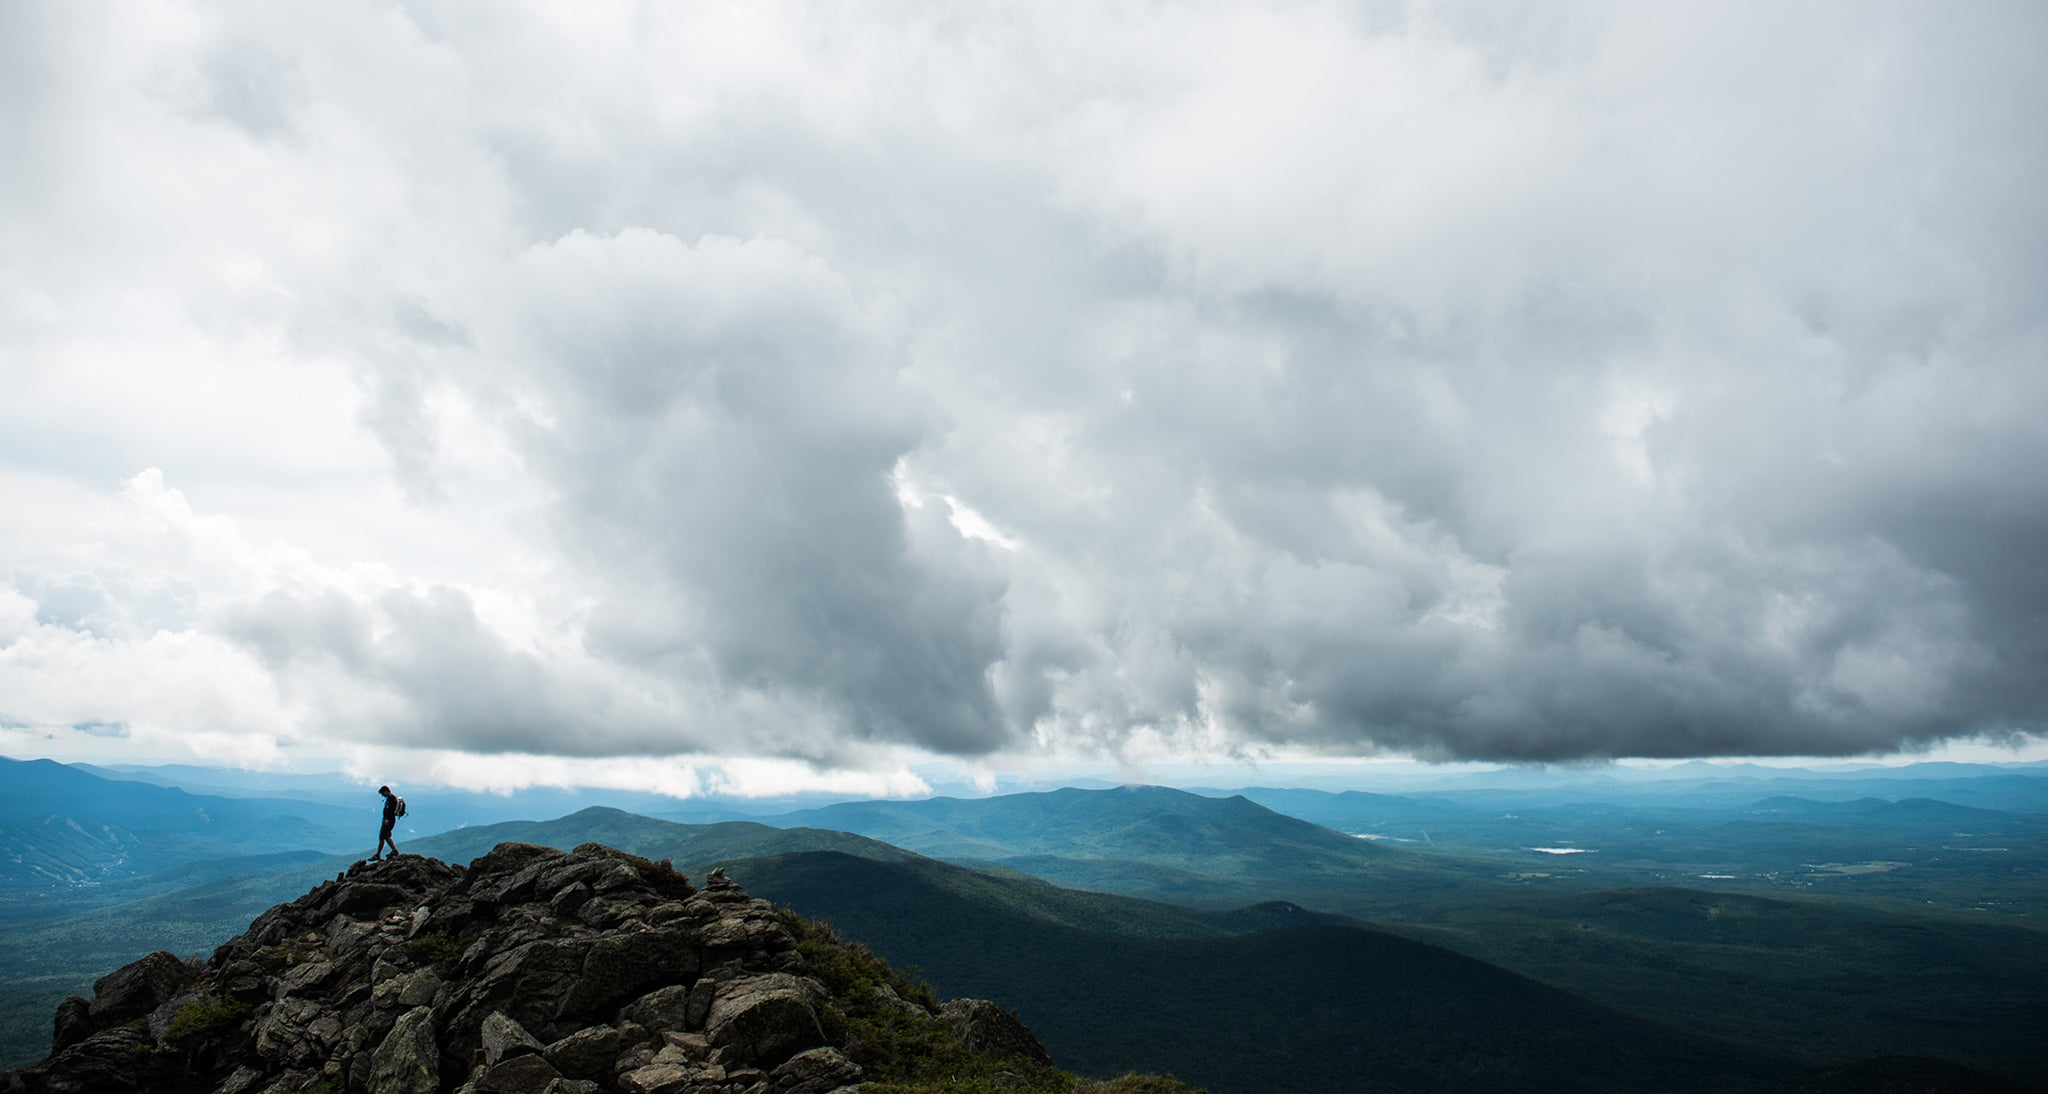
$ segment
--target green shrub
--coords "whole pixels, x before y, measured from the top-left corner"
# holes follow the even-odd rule
[[[459,934],[448,930],[438,930],[424,933],[405,943],[405,952],[417,963],[428,965],[445,970],[457,964],[468,949],[481,936],[475,931]]]
[[[252,1007],[247,1003],[206,997],[187,1004],[174,1014],[163,1035],[163,1041],[166,1046],[175,1048],[192,1039],[207,1036],[237,1025],[251,1013]]]

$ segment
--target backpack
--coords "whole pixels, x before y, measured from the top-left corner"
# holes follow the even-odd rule
[[[395,817],[403,817],[407,815],[407,807],[405,799],[394,795],[396,803]]]

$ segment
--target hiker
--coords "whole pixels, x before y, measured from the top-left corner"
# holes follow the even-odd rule
[[[389,786],[380,786],[378,793],[384,797],[381,828],[376,853],[371,857],[371,861],[381,861],[384,848],[389,843],[391,850],[391,854],[394,858],[398,853],[395,843],[391,838],[396,820],[403,812],[400,798],[393,794]]]

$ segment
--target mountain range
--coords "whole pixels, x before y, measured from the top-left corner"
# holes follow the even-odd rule
[[[1236,796],[1128,787],[911,802],[846,803],[749,821],[684,824],[598,807],[550,820],[480,825],[402,841],[404,850],[462,863],[507,840],[570,849],[591,842],[674,863],[695,877],[720,866],[755,893],[822,920],[948,992],[987,996],[1019,1011],[1062,1065],[1106,1075],[1123,1068],[1170,1072],[1228,1093],[1267,1089],[1277,1059],[1309,1089],[1338,1089],[1361,1066],[1395,1089],[1429,1089],[1430,1076],[1472,1076],[1470,1089],[1628,1089],[1654,1074],[1660,1089],[1744,1089],[1894,1051],[1945,1057],[2015,1079],[2044,1074],[2035,1032],[2048,1011],[2048,952],[2025,910],[2039,901],[2040,816],[1929,802],[1759,796],[1733,808],[1601,803],[1539,805],[1530,811],[1603,839],[1603,850],[1555,857],[1496,839],[1527,821],[1466,803],[1409,796],[1292,792],[1296,805],[1430,817],[1445,846],[1360,838]],[[153,948],[198,953],[360,857],[286,848],[300,830],[249,819],[245,855],[195,819],[286,817],[339,834],[341,819],[287,798],[214,799],[140,781],[50,782],[37,803],[88,829],[97,824],[160,837],[149,818],[194,827],[213,852],[152,873],[109,872],[38,899],[0,899],[0,1030],[15,1061],[46,1046],[50,1006],[97,975]],[[1741,855],[1769,855],[1775,838],[1851,850],[1928,844],[1933,862],[1745,893],[1638,883],[1650,867],[1573,865],[1653,834],[1661,818],[1680,847],[1703,831],[1762,832]],[[1953,870],[1944,903],[1905,903],[1891,877]],[[2011,906],[1973,907],[1948,890],[2017,893]],[[15,764],[0,774],[95,779],[92,773]],[[24,808],[3,815],[10,834],[50,825]],[[1391,1032],[1368,1049],[1341,1042],[1364,1028]],[[1942,845],[2013,849],[1944,851]]]

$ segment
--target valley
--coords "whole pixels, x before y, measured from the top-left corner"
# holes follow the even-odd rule
[[[673,863],[693,876],[720,865],[758,895],[833,924],[948,995],[984,995],[1019,1011],[1063,1066],[1089,1073],[1167,1071],[1225,1094],[1271,1089],[1272,1061],[1285,1058],[1310,1089],[1426,1089],[1428,1075],[1467,1075],[1463,1089],[1641,1089],[1752,1090],[1881,1055],[1931,1056],[2016,1082],[2045,1074],[2036,1033],[2048,1016],[2047,835],[2046,777],[1997,773],[1892,783],[1915,792],[1947,786],[1977,803],[1873,796],[1872,779],[1794,777],[1733,792],[1724,779],[1666,780],[1655,795],[1622,788],[1496,786],[1375,793],[1251,788],[1232,793],[1131,787],[895,802],[845,802],[740,820],[682,823],[597,804],[553,819],[503,820],[401,839],[402,850],[462,864],[506,840],[569,848],[593,841]],[[227,798],[8,761],[0,773],[25,786],[54,776],[70,789],[11,792],[21,806],[1,816],[14,862],[0,906],[0,1049],[16,1064],[47,1050],[50,1008],[100,974],[154,948],[202,954],[267,908],[359,859],[332,798]],[[85,843],[41,840],[38,832],[125,832]],[[226,838],[197,815],[249,817]],[[1384,1085],[1323,1087],[1365,1073]]]

